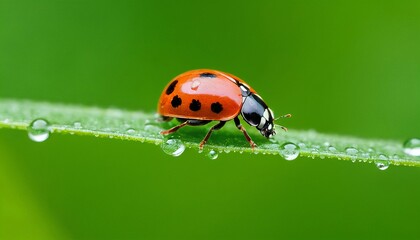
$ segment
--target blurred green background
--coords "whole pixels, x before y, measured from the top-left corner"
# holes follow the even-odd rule
[[[292,113],[295,117],[282,123],[291,129],[314,129],[321,132],[376,138],[403,140],[420,135],[420,1],[130,1],[38,1],[0,0],[0,98],[31,99],[154,112],[161,91],[170,79],[187,70],[199,68],[212,68],[232,73],[242,78],[255,88],[277,114]],[[342,161],[299,158],[291,163],[277,156],[223,154],[214,162],[189,149],[179,158],[168,157],[155,145],[85,137],[53,135],[44,143],[32,143],[24,132],[0,129],[0,239],[307,239],[420,239],[420,168],[391,166],[387,171],[380,171],[372,164],[356,164]]]

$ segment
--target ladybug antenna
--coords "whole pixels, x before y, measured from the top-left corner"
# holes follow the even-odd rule
[[[281,118],[290,118],[293,116],[290,114],[286,114],[284,115],[283,115],[274,119],[274,121],[276,121]]]
[[[286,114],[284,115],[283,115],[274,119],[274,121],[276,121],[281,118],[290,118],[293,116],[290,114]],[[285,131],[287,132],[289,130],[285,127],[277,124],[274,124],[279,127]]]

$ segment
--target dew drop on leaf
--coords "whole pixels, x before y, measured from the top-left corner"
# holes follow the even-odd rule
[[[387,156],[383,154],[381,154],[378,156],[379,160],[376,160],[375,163],[378,169],[380,170],[384,170],[388,169],[388,168],[390,164],[390,162]]]
[[[416,138],[413,138],[406,141],[403,146],[404,147],[404,151],[407,155],[414,156],[420,156],[420,139]]]
[[[162,142],[161,147],[164,152],[169,155],[176,157],[180,156],[185,150],[185,146],[180,139],[169,139],[167,140]]]
[[[300,148],[296,144],[289,142],[285,143],[280,146],[280,153],[283,158],[287,160],[294,160],[299,156],[300,152]]]
[[[329,146],[328,149],[328,150],[330,153],[334,153],[338,150],[333,146]]]
[[[136,131],[132,128],[129,128],[126,130],[127,134],[133,135],[135,132]]]
[[[74,122],[73,124],[74,128],[79,128],[77,129],[82,128],[82,126],[80,122]]]
[[[44,119],[39,118],[32,121],[28,127],[28,135],[31,140],[35,142],[42,142],[48,139],[50,132],[49,127],[49,123]]]
[[[218,158],[218,153],[212,149],[213,150],[211,150],[206,154],[208,158],[211,158],[209,159],[214,160]]]
[[[350,155],[352,163],[353,162],[355,162],[357,158],[357,155],[359,151],[356,148],[352,147],[347,147],[345,150],[345,152],[349,155]]]

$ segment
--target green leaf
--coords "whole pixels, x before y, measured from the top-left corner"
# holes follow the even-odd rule
[[[19,100],[0,100],[0,128],[7,128],[23,130],[27,130],[35,119],[44,119],[49,123],[46,130],[52,133],[84,135],[150,143],[166,146],[167,139],[173,139],[169,143],[181,144],[197,150],[200,142],[210,126],[202,127],[186,127],[176,133],[164,137],[158,132],[176,125],[177,121],[165,122],[156,121],[157,115],[153,113],[145,113],[141,111],[130,111],[112,108],[105,109],[101,108]],[[205,146],[205,151],[250,153],[257,154],[279,154],[291,159],[299,150],[299,156],[318,158],[328,158],[342,160],[348,160],[360,162],[373,162],[385,169],[389,164],[413,166],[420,166],[420,158],[405,154],[402,142],[387,140],[369,140],[352,137],[318,133],[312,130],[306,131],[291,130],[287,132],[278,133],[273,139],[268,140],[263,137],[253,128],[247,127],[248,131],[258,147],[252,150],[242,134],[236,128],[233,123],[229,123],[223,130],[214,132],[211,138]]]

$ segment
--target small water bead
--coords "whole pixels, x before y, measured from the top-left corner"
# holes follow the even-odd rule
[[[347,147],[345,150],[347,154],[352,155],[357,155],[359,151],[355,148],[353,147]]]
[[[80,122],[74,122],[73,126],[75,127],[73,128],[79,128],[77,129],[82,128],[82,126]]]
[[[133,128],[129,128],[126,130],[127,134],[133,135],[134,133],[135,135],[135,130]]]
[[[368,159],[370,158],[370,153],[368,152],[363,152],[359,155],[363,158]]]
[[[357,159],[357,155],[359,151],[356,148],[352,147],[347,147],[345,150],[346,153],[350,155],[352,163],[353,161],[354,163]]]
[[[329,146],[328,149],[329,152],[334,153],[338,150],[333,146]]]
[[[300,148],[296,144],[289,142],[285,143],[280,146],[280,153],[283,158],[290,161],[290,160],[294,160],[299,156],[300,152]]]
[[[404,151],[407,155],[414,156],[420,156],[420,139],[418,138],[413,138],[406,141],[403,146],[404,147]]]
[[[185,150],[185,146],[180,139],[169,139],[167,140],[162,142],[161,147],[164,152],[169,155],[176,157],[180,156]]]
[[[218,158],[218,153],[212,149],[212,150],[209,151],[206,155],[206,156],[212,160],[214,160]]]
[[[383,154],[381,154],[378,156],[379,160],[376,160],[375,163],[378,169],[383,170],[389,169],[388,168],[390,164],[390,162],[387,156]]]
[[[49,123],[44,119],[39,118],[32,121],[28,127],[28,135],[31,140],[35,142],[42,142],[48,139],[50,132],[49,127]]]

